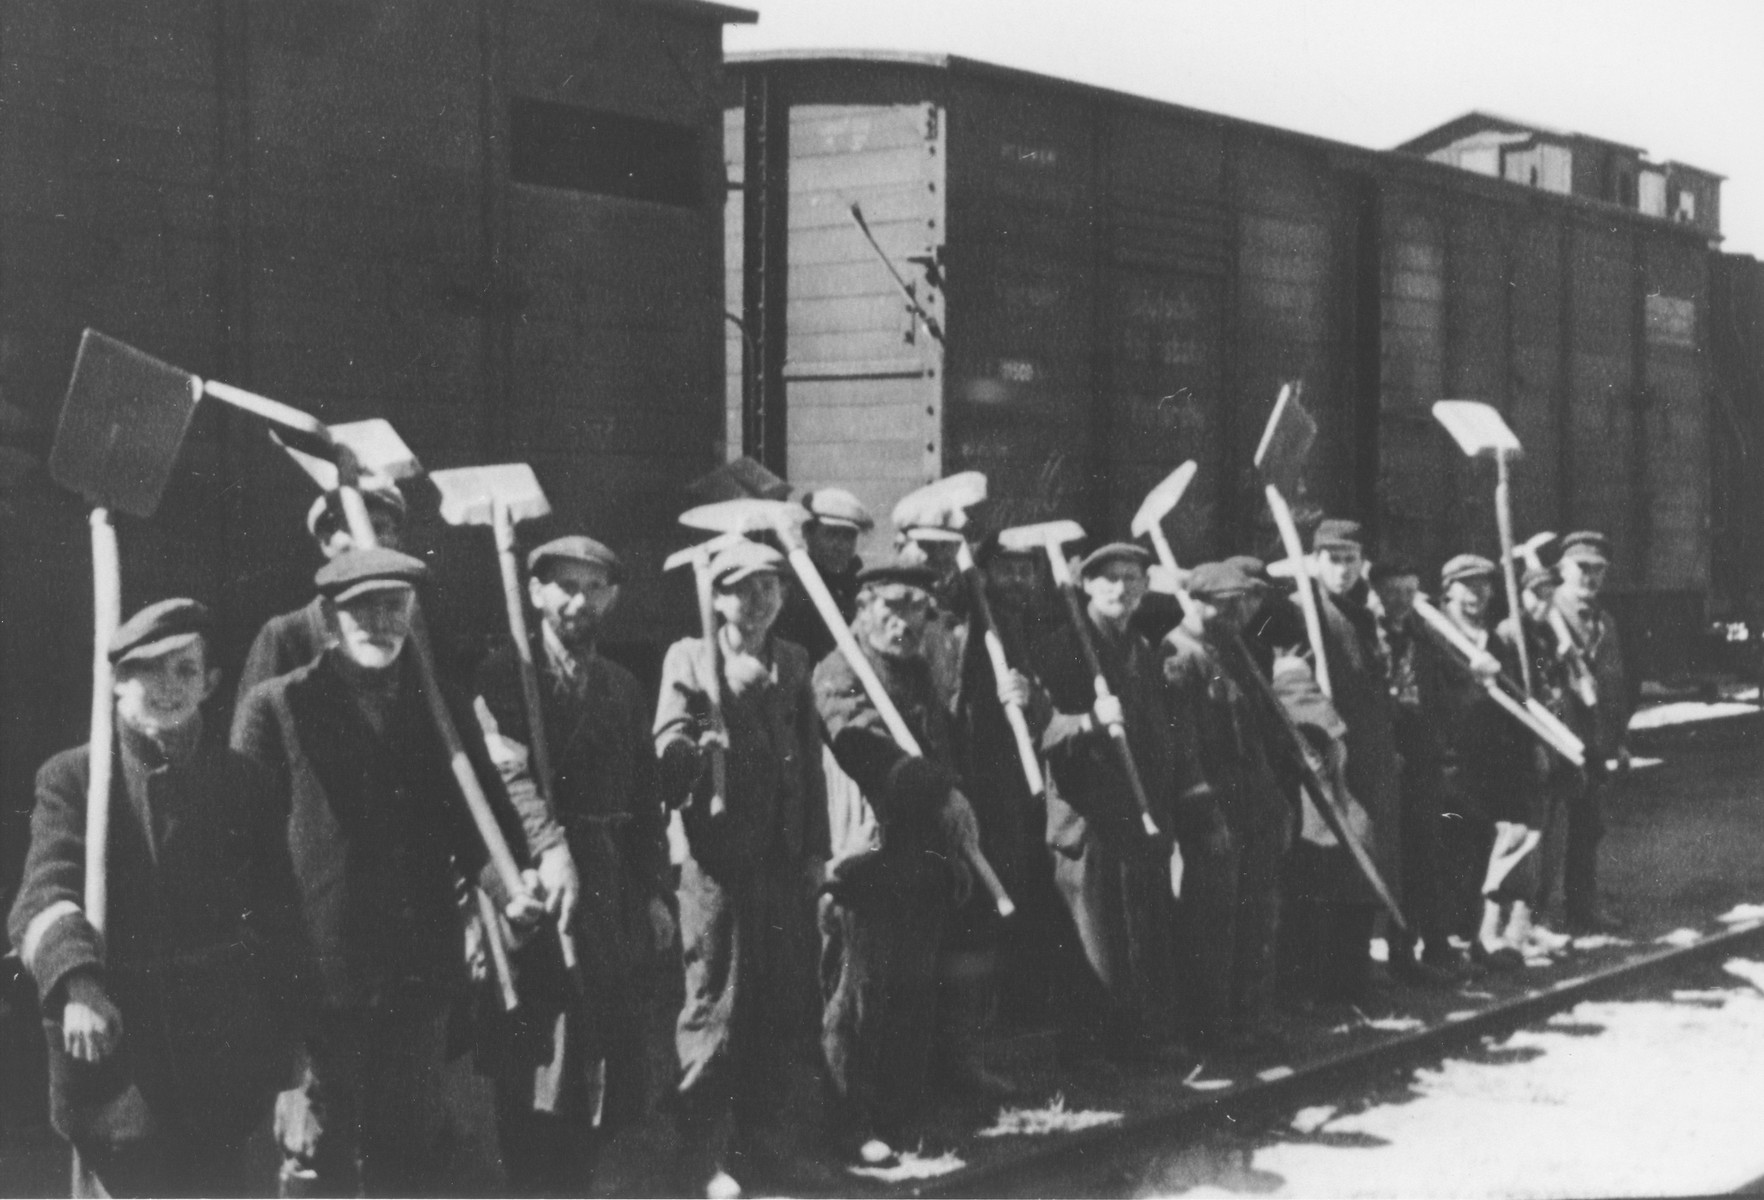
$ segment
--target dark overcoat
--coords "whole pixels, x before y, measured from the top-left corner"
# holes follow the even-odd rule
[[[96,1155],[164,1134],[185,1154],[196,1144],[235,1148],[266,1115],[274,1093],[289,1077],[288,1055],[304,1019],[307,956],[277,793],[265,771],[216,741],[200,744],[186,762],[151,765],[125,732],[113,769],[107,866],[107,927],[102,942],[83,914],[88,747],[71,748],[50,759],[38,773],[30,849],[8,924],[11,937],[37,982],[49,1045],[52,1121],[60,1133]],[[115,1053],[96,1066],[71,1059],[62,1048],[60,1017],[69,973],[92,970],[122,1014],[123,1037]]]

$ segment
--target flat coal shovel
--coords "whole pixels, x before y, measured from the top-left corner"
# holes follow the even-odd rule
[[[1315,662],[1315,677],[1321,691],[1329,698],[1333,696],[1321,631],[1321,621],[1310,571],[1294,518],[1285,496],[1296,489],[1306,456],[1316,436],[1316,423],[1300,404],[1296,385],[1286,384],[1282,388],[1253,460],[1263,480],[1265,495],[1291,565]]]
[[[1093,688],[1098,699],[1113,695],[1092,639],[1090,628],[1063,546],[1086,537],[1085,530],[1074,520],[1058,520],[1002,530],[999,536],[1000,546],[1015,552],[1044,550],[1087,666],[1093,677]],[[1145,833],[1154,839],[1160,832],[1131,749],[1124,724],[1112,723],[1107,728],[1140,812]]]
[[[1521,444],[1498,411],[1486,403],[1466,400],[1441,400],[1432,406],[1432,413],[1468,457],[1493,457],[1497,465],[1497,480],[1495,494],[1498,528],[1502,549],[1503,574],[1509,608],[1516,629],[1521,628],[1522,611],[1520,604],[1510,498],[1509,461],[1523,454]],[[1527,698],[1535,694],[1530,657],[1521,647],[1522,682]]]
[[[797,576],[845,658],[897,744],[909,755],[923,758],[923,752],[851,632],[808,553],[800,530],[810,513],[800,505],[783,501],[741,498],[696,507],[680,515],[680,524],[719,533],[743,535],[771,531],[778,537]],[[961,848],[992,897],[1001,916],[1013,915],[1016,907],[976,843]]]
[[[983,472],[969,471],[953,475],[919,489],[903,498],[894,509],[894,522],[898,528],[910,523],[910,514],[951,518],[958,514],[965,518],[966,511],[986,499],[988,482]],[[971,545],[964,534],[958,533],[957,564],[964,576],[995,679],[1002,684],[1011,670],[994,619],[983,579],[974,562]],[[1020,763],[1031,797],[1039,797],[1045,793],[1045,781],[1023,709],[1013,702],[1002,705],[1019,752]],[[943,519],[943,526],[960,531],[966,519]]]

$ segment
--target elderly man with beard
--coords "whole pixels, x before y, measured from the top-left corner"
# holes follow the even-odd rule
[[[1295,825],[1293,805],[1279,782],[1276,765],[1292,757],[1282,729],[1244,672],[1257,669],[1244,651],[1240,635],[1261,603],[1262,584],[1234,565],[1216,562],[1195,566],[1184,587],[1190,602],[1182,621],[1165,637],[1163,668],[1178,726],[1196,730],[1199,763],[1223,811],[1231,837],[1223,853],[1209,854],[1207,845],[1192,841],[1183,847],[1188,875],[1177,917],[1195,1033],[1203,1047],[1249,1046],[1268,1035],[1273,1001],[1281,874]]]
[[[1047,839],[1055,854],[1054,879],[1073,920],[1093,980],[1092,987],[1073,979],[1063,1026],[1069,1052],[1097,1051],[1119,1064],[1186,1063],[1192,1058],[1177,1037],[1171,871],[1174,838],[1210,854],[1223,854],[1230,844],[1228,828],[1194,758],[1192,730],[1178,730],[1169,709],[1159,656],[1130,623],[1147,589],[1150,555],[1139,546],[1113,542],[1094,551],[1080,564],[1089,630],[1111,694],[1099,697],[1074,627],[1062,628],[1039,647],[1036,671],[1055,709],[1043,735],[1048,791]],[[1160,835],[1150,837],[1108,729],[1122,723]]]
[[[841,1137],[867,1163],[889,1162],[920,1107],[935,1018],[937,966],[949,915],[972,884],[959,847],[977,838],[973,810],[957,787],[957,753],[951,723],[921,650],[937,576],[923,565],[892,563],[862,571],[854,631],[859,647],[925,755],[917,758],[900,749],[843,653],[830,655],[815,669],[814,691],[835,766],[828,778],[832,852],[827,893],[821,904],[823,1016],[822,1043],[831,1077]]]
[[[37,984],[50,1048],[50,1118],[109,1196],[248,1195],[267,1191],[268,1172],[254,1179],[245,1149],[248,1136],[267,1119],[305,1020],[306,949],[281,815],[269,775],[210,735],[201,710],[220,680],[208,654],[209,612],[194,600],[172,599],[149,605],[120,626],[107,649],[115,671],[118,767],[113,776],[107,869],[108,919],[101,936],[83,911],[88,746],[57,754],[39,772],[30,847],[9,922],[13,943]]]
[[[817,1062],[815,898],[828,855],[825,781],[820,762],[821,729],[806,651],[773,633],[783,601],[783,557],[770,547],[743,540],[717,553],[710,563],[722,678],[714,684],[707,676],[712,659],[702,638],[685,638],[668,649],[654,729],[661,760],[661,791],[669,805],[681,808],[688,847],[678,890],[687,996],[677,1024],[676,1042],[683,1073],[678,1089],[678,1117],[690,1157],[682,1182],[699,1195],[736,1196],[750,1165],[763,1173],[780,1135],[802,1126]],[[711,807],[709,754],[718,745],[726,755],[726,788],[720,812]],[[724,733],[711,726],[711,696],[720,691]]]
[[[450,1051],[450,1020],[468,985],[456,893],[459,877],[476,878],[518,928],[533,925],[543,913],[532,875],[517,895],[506,895],[465,805],[406,652],[417,586],[427,575],[422,562],[391,550],[346,550],[316,574],[332,644],[317,660],[259,686],[247,696],[234,727],[234,748],[271,771],[279,782],[294,873],[317,962],[318,1010],[307,1037],[303,1088],[278,1102],[278,1132],[285,1151],[313,1173],[316,1194],[423,1195],[447,1191],[452,1181],[442,1148],[446,1117],[440,1079]],[[518,861],[523,856],[519,820],[480,741],[467,740],[464,750]],[[443,685],[443,698],[457,727],[470,728],[471,710],[461,694]]]
[[[555,791],[548,808],[533,792],[516,797],[545,894],[575,947],[587,995],[542,997],[525,1019],[544,1034],[526,1049],[540,1056],[533,1073],[504,1072],[499,1102],[504,1155],[516,1187],[570,1194],[586,1186],[605,1138],[647,1117],[673,1080],[672,1001],[663,1001],[664,968],[674,941],[673,894],[647,696],[631,673],[599,652],[597,636],[619,600],[624,567],[612,549],[585,535],[550,540],[528,553],[529,600],[541,617],[531,638]],[[479,671],[478,687],[500,735],[525,757],[532,740],[514,645],[505,642],[493,650]]]
[[[1602,601],[1611,555],[1610,542],[1603,534],[1582,531],[1566,536],[1559,565],[1562,582],[1553,599],[1579,656],[1589,670],[1593,684],[1588,698],[1575,697],[1569,705],[1570,725],[1586,745],[1586,785],[1570,794],[1567,804],[1567,828],[1563,890],[1568,923],[1575,932],[1595,933],[1619,930],[1623,923],[1604,910],[1600,900],[1597,876],[1599,846],[1605,830],[1603,814],[1604,797],[1610,786],[1607,763],[1614,760],[1625,770],[1630,755],[1624,741],[1634,700],[1615,621]]]
[[[1378,871],[1400,901],[1402,897],[1399,764],[1395,741],[1395,707],[1389,691],[1388,664],[1375,613],[1370,607],[1362,527],[1352,520],[1324,519],[1315,531],[1310,567],[1318,586],[1323,648],[1334,707],[1346,727],[1346,784],[1371,821],[1370,851]],[[1347,894],[1337,891],[1324,902],[1332,919],[1315,935],[1328,941],[1335,966],[1334,999],[1359,1000],[1370,983],[1370,940],[1378,913],[1372,895],[1357,884]]]

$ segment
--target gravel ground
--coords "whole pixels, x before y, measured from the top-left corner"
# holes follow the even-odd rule
[[[1585,1004],[1483,1049],[1421,1070],[1400,1084],[1329,1106],[1300,1110],[1286,1127],[1257,1138],[1186,1150],[1146,1172],[1140,1195],[1359,1197],[1605,1197],[1721,1194],[1764,1175],[1764,1144],[1758,1137],[1757,1117],[1764,1107],[1764,994],[1741,984]]]

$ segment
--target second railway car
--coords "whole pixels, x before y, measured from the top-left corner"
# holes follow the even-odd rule
[[[1185,458],[1202,467],[1170,528],[1178,557],[1190,561],[1274,542],[1250,463],[1282,380],[1297,379],[1320,428],[1299,509],[1360,516],[1382,546],[1431,570],[1456,551],[1495,549],[1491,466],[1464,461],[1428,412],[1441,397],[1479,398],[1501,407],[1526,447],[1513,484],[1520,530],[1601,528],[1616,544],[1613,584],[1641,670],[1653,677],[1682,669],[1705,622],[1711,575],[1712,374],[1707,358],[1712,255],[1705,234],[1608,203],[1552,194],[1407,156],[1362,148],[957,57],[816,52],[732,57],[726,70],[725,153],[741,201],[726,208],[730,440],[805,488],[841,482],[883,512],[901,494],[948,471],[985,470],[997,500],[990,524],[1075,515],[1095,534],[1121,535],[1148,488]],[[942,339],[910,307],[850,214],[854,203]]]

